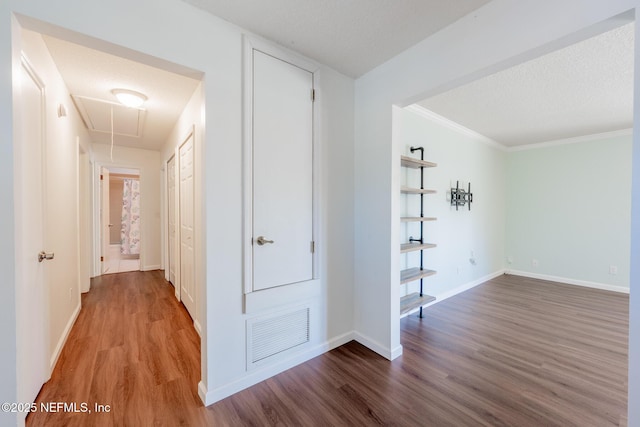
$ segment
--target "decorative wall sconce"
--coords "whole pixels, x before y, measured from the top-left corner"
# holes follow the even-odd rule
[[[455,206],[457,211],[460,206],[467,205],[469,210],[471,210],[471,204],[473,201],[473,195],[470,189],[470,182],[468,185],[468,190],[465,191],[465,189],[459,187],[459,181],[456,181],[456,188],[451,188],[451,206]]]

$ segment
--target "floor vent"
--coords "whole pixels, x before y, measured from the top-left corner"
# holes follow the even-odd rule
[[[275,356],[301,345],[309,342],[309,325],[310,320],[308,307],[275,316],[254,318],[247,321],[248,343],[248,367],[252,367]]]

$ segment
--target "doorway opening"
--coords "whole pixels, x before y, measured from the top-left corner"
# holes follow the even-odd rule
[[[142,243],[140,205],[140,200],[142,196],[140,190],[140,171],[136,169],[113,167],[104,167],[100,182],[101,186],[100,226],[102,243],[101,274],[110,274],[140,270],[140,256]]]

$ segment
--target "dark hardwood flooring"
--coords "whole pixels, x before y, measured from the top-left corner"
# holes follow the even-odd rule
[[[27,418],[30,426],[96,425],[135,426],[177,425],[249,426],[277,425],[290,426],[396,425],[403,426],[626,426],[627,400],[628,295],[504,275],[426,309],[423,320],[413,315],[401,321],[404,354],[392,363],[353,341],[206,408],[200,403],[195,389],[200,376],[199,341],[186,310],[173,298],[173,289],[158,272],[134,273],[107,276],[93,282],[92,291],[83,297],[83,308],[52,377],[40,393],[38,401],[85,402],[111,404],[111,413],[34,413]]]

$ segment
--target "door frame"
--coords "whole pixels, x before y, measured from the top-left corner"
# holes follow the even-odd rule
[[[245,295],[253,294],[253,253],[252,249],[253,219],[253,152],[252,148],[253,110],[253,49],[300,68],[311,73],[315,95],[312,120],[312,237],[315,244],[315,249],[312,256],[312,279],[303,283],[316,282],[319,277],[319,267],[322,261],[319,249],[322,243],[322,234],[320,216],[321,197],[322,191],[320,169],[322,152],[319,142],[321,140],[319,132],[322,106],[320,92],[322,78],[320,65],[303,57],[296,53],[273,45],[257,38],[243,34],[243,122],[242,145],[243,150],[242,167],[242,187],[243,209],[242,241],[243,261],[243,291]],[[264,293],[270,290],[266,289],[258,292]],[[245,302],[245,313],[247,308]]]
[[[92,182],[93,193],[92,202],[92,211],[91,215],[93,220],[92,239],[93,237],[92,248],[92,260],[91,277],[98,277],[102,275],[102,267],[100,258],[102,254],[102,219],[101,215],[102,199],[102,192],[100,178],[102,167],[110,170],[117,169],[136,170],[142,184],[142,167],[135,165],[126,165],[93,161]],[[144,253],[145,239],[143,226],[140,230],[141,237],[140,254],[139,260],[140,264],[140,271],[143,271],[144,261]],[[141,188],[140,198],[141,200],[141,221],[143,224],[146,219],[143,215],[142,202],[144,195]]]
[[[169,229],[170,225],[169,218],[169,212],[173,209],[175,219],[177,224],[179,217],[179,187],[178,182],[179,172],[177,168],[179,160],[178,161],[179,145],[165,162],[165,193],[167,209],[166,228],[166,280],[170,282],[171,276],[171,261],[170,234]],[[179,251],[176,244],[179,238],[179,228],[176,224],[175,239],[173,253],[175,260],[174,282],[172,282],[176,299],[181,302],[180,270],[179,262],[180,260]],[[173,170],[174,178],[174,200],[169,199],[169,163],[173,160],[174,164]],[[190,131],[186,138],[188,138],[193,131]],[[185,138],[183,142],[187,139]]]

